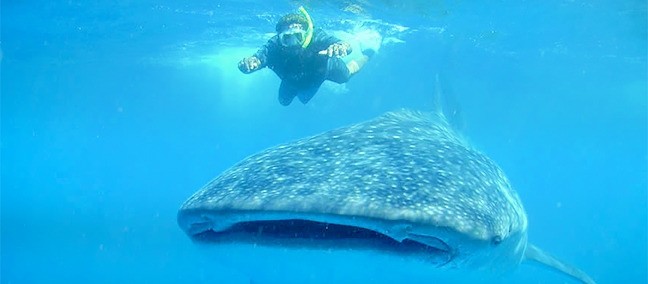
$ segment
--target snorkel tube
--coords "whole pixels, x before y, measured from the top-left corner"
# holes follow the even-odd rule
[[[306,37],[303,43],[302,44],[302,48],[307,48],[311,42],[312,41],[313,33],[313,23],[311,17],[303,6],[300,6],[298,10],[306,19],[308,23],[308,25]]]

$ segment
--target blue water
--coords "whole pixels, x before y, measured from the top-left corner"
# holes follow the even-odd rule
[[[183,201],[211,178],[241,159],[267,147],[367,119],[400,107],[430,110],[435,74],[440,75],[444,92],[454,95],[461,106],[465,136],[502,166],[520,195],[529,216],[529,240],[588,273],[600,283],[646,283],[647,279],[647,64],[647,7],[645,1],[511,1],[303,1],[166,1],[2,1],[1,138],[1,283],[250,283],[274,283],[277,272],[234,268],[228,259],[252,259],[264,254],[263,248],[234,253],[213,252],[192,244],[176,224],[176,210]],[[295,10],[301,3],[307,6],[317,25],[328,30],[352,31],[366,27],[380,32],[385,40],[377,56],[346,85],[326,84],[308,105],[280,106],[276,97],[279,81],[269,69],[246,76],[237,71],[236,61],[251,53],[273,33],[275,21],[283,14]],[[286,281],[315,282],[434,283],[434,268],[376,258],[374,265],[359,257],[332,261],[341,269],[328,275],[317,268],[317,255],[305,254],[301,274],[318,276],[300,280],[299,275],[284,274]],[[494,283],[567,283],[564,277],[533,266],[524,265]]]

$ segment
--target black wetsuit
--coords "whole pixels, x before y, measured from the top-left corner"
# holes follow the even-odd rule
[[[343,60],[338,57],[330,57],[318,54],[318,52],[326,49],[332,44],[342,41],[334,36],[329,35],[321,29],[314,29],[313,36],[311,42],[306,48],[297,47],[289,48],[283,47],[280,43],[277,35],[273,36],[267,43],[258,50],[254,56],[258,58],[261,62],[261,67],[267,67],[273,70],[282,80],[279,92],[279,100],[282,105],[289,105],[295,96],[299,97],[300,101],[305,104],[311,99],[325,80],[328,80],[339,83],[344,83],[348,81],[350,77],[350,73]]]

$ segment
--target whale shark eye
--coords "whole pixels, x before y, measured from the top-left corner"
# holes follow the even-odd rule
[[[500,236],[494,236],[491,240],[491,242],[495,245],[499,245],[502,241],[502,237]]]

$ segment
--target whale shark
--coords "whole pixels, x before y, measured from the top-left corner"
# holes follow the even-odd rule
[[[244,159],[223,172],[200,189],[181,205],[177,218],[180,227],[194,242],[220,244],[240,243],[287,248],[370,250],[420,259],[437,268],[481,270],[494,272],[509,271],[524,262],[533,262],[552,269],[582,283],[596,283],[586,273],[560,261],[528,242],[528,220],[521,200],[501,168],[491,159],[470,145],[448,122],[442,112],[424,112],[402,109],[386,113],[376,118],[269,148]]]

